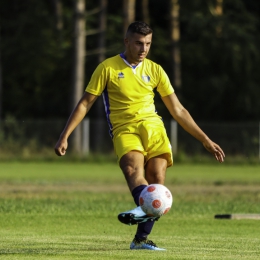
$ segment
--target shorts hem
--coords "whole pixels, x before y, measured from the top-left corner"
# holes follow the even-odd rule
[[[159,152],[161,153],[156,154],[158,153],[154,153],[153,155],[146,159],[145,165],[147,162],[147,161],[157,156],[161,155],[166,154],[168,155],[166,159],[167,161],[167,168],[172,166],[173,164],[172,153],[170,152],[163,152],[165,153]]]
[[[127,150],[122,154],[121,155],[120,159],[117,155],[117,163],[119,164],[122,157],[128,153],[132,151],[136,151],[141,153],[141,155],[142,153],[144,157],[145,156],[145,152],[142,150],[134,149],[131,149]]]

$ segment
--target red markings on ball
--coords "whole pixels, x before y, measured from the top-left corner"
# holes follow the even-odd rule
[[[147,189],[148,192],[152,192],[157,188],[154,186],[149,186]]]
[[[171,197],[171,195],[169,191],[165,191],[166,195],[166,197],[170,199]]]
[[[171,207],[167,208],[166,208],[163,214],[165,214],[169,212],[170,208]]]
[[[139,199],[139,203],[141,207],[144,203],[144,200],[141,196]]]
[[[155,200],[152,202],[152,206],[157,209],[158,207],[159,209],[161,205],[161,201],[159,200]]]

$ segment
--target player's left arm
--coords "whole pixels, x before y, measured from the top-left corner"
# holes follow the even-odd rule
[[[222,162],[224,161],[225,154],[224,153],[220,146],[212,141],[202,130],[196,123],[193,119],[190,114],[183,106],[178,99],[175,93],[172,93],[172,94],[162,97],[162,99],[165,105],[173,117],[183,128],[185,130],[202,143],[205,148],[212,154],[213,154],[217,161]]]

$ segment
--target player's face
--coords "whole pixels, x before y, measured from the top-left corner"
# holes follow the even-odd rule
[[[124,41],[126,49],[125,54],[126,57],[128,62],[132,65],[136,65],[144,60],[148,53],[152,42],[152,34],[146,35],[146,36],[139,34],[136,33],[132,34],[128,34]]]

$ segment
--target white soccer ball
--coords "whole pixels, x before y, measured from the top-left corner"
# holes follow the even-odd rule
[[[142,190],[142,191],[139,198],[139,203],[142,209],[146,214],[150,216],[159,217],[167,213],[171,208],[173,200],[172,195],[168,188],[163,185],[159,184],[150,184]]]

